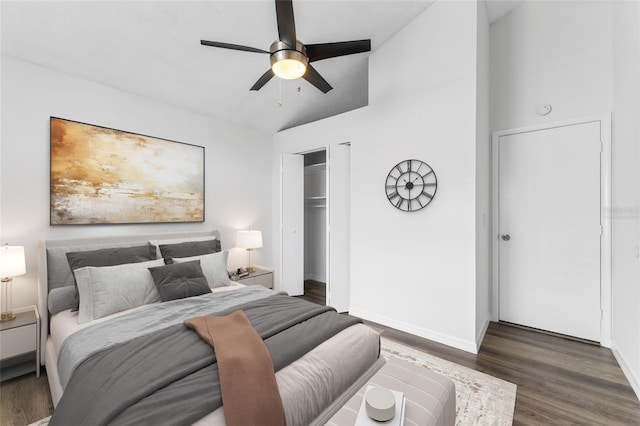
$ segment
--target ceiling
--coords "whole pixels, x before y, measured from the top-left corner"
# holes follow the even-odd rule
[[[200,46],[201,39],[245,45],[267,50],[277,36],[274,0],[235,1],[1,1],[2,54],[23,60],[145,97],[270,133],[358,108],[368,104],[368,53],[364,53],[314,62],[314,66],[334,89],[325,95],[302,79],[291,81],[274,78],[259,91],[249,91],[250,86],[269,68],[269,55]],[[371,38],[373,52],[432,4],[431,0],[406,1],[400,0],[340,1],[294,0],[294,8],[298,40],[308,44]],[[494,20],[507,13],[520,2],[494,0],[488,9],[489,16]]]

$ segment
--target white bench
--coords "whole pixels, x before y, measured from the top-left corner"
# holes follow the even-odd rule
[[[376,366],[378,370],[363,384],[359,383],[348,390],[314,421],[313,425],[353,426],[357,417],[367,385],[377,385],[389,389],[404,392],[405,400],[404,425],[426,425],[449,426],[455,425],[456,413],[455,386],[451,380],[426,368],[395,358],[391,358],[385,362],[381,362]]]

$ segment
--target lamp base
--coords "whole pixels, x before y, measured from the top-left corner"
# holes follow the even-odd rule
[[[11,312],[4,312],[0,313],[0,322],[3,322],[10,321],[16,318],[14,314]]]

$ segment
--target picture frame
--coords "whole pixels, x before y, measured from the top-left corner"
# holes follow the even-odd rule
[[[204,222],[205,174],[205,147],[75,121],[51,116],[50,121],[50,222],[51,226],[64,225],[125,224]]]

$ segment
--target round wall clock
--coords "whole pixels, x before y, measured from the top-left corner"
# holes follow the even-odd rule
[[[417,211],[427,206],[435,196],[437,185],[437,181],[436,176],[433,170],[429,165],[422,161],[414,159],[409,159],[399,163],[391,169],[386,179],[385,186],[386,194],[390,203],[399,210],[406,211]]]

